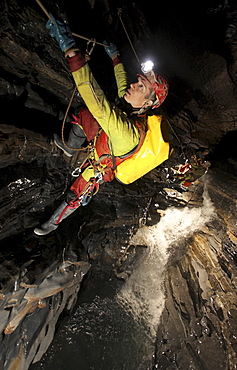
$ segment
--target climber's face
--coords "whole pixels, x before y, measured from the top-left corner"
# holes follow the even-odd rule
[[[139,108],[143,107],[145,103],[146,103],[150,105],[153,104],[149,102],[149,97],[152,91],[151,85],[147,79],[140,76],[138,78],[138,82],[134,83],[132,83],[123,98],[135,108]]]

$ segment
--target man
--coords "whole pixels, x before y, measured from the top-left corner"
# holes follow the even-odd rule
[[[88,142],[94,141],[93,149],[88,160],[83,167],[81,174],[72,185],[64,202],[58,208],[47,222],[34,230],[37,235],[45,235],[56,229],[61,221],[75,211],[79,206],[88,204],[89,200],[98,190],[101,183],[113,180],[116,167],[139,151],[144,141],[146,130],[146,117],[145,112],[150,108],[155,108],[162,104],[168,93],[168,84],[162,77],[151,72],[146,75],[139,75],[137,82],[132,84],[127,88],[126,74],[119,58],[119,52],[114,44],[109,44],[105,49],[113,63],[119,98],[123,98],[130,108],[130,114],[110,103],[96,81],[85,59],[77,47],[67,24],[56,20],[52,16],[52,20],[48,21],[46,26],[50,31],[50,35],[57,40],[61,49],[68,60],[71,71],[78,90],[85,103],[87,108],[82,108],[77,116],[67,142],[63,143],[59,137],[55,135],[55,144],[69,156],[73,156],[73,150],[81,146],[86,138]]]

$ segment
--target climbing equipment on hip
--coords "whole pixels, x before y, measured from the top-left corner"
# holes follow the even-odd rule
[[[77,177],[81,174],[82,170],[82,169],[85,165],[86,163],[89,159],[94,149],[94,144],[93,146],[89,144],[86,149],[88,150],[88,153],[86,157],[80,165],[81,166],[76,167],[72,172],[71,174],[73,177]],[[85,151],[85,148],[84,149]]]
[[[92,198],[99,190],[99,186],[102,179],[100,173],[97,177],[97,175],[92,179],[88,182],[86,184],[83,190],[76,197],[72,199],[64,209],[60,215],[56,222],[56,225],[60,223],[67,209],[76,209],[81,206],[85,206],[89,203]]]
[[[208,170],[211,164],[209,161],[205,160],[205,156],[200,153],[199,153],[192,155],[190,159],[189,160],[187,159],[185,164],[180,164],[173,167],[171,169],[173,172],[175,180],[175,183],[181,186],[181,188],[186,189],[196,180],[203,176]]]

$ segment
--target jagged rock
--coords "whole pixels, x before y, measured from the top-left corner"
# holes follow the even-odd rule
[[[45,221],[62,199],[72,180],[71,172],[83,158],[79,154],[68,160],[52,143],[53,132],[61,133],[61,124],[74,87],[67,63],[58,47],[45,28],[46,17],[36,2],[23,3],[18,0],[3,0],[1,4],[0,85],[1,113],[0,135],[1,171],[0,207],[1,229],[0,315],[1,343],[0,365],[2,369],[28,369],[31,364],[40,360],[53,339],[56,325],[64,311],[69,313],[73,309],[83,277],[91,269],[110,273],[125,285],[141,269],[143,279],[146,275],[142,263],[151,250],[150,239],[140,237],[144,230],[151,230],[152,236],[172,207],[176,210],[201,210],[203,206],[203,184],[205,183],[215,211],[215,218],[207,221],[190,235],[182,237],[171,230],[173,242],[163,259],[169,258],[164,267],[155,265],[157,277],[162,277],[165,288],[165,301],[156,338],[157,349],[154,355],[154,368],[167,369],[209,369],[213,368],[236,369],[236,263],[237,259],[236,194],[237,157],[236,152],[236,21],[237,9],[235,4],[222,2],[216,7],[198,3],[185,3],[186,15],[178,4],[161,3],[157,12],[157,4],[136,4],[130,1],[90,1],[80,5],[83,9],[79,24],[72,14],[75,4],[55,4],[51,0],[45,3],[48,10],[59,11],[60,6],[65,7],[73,28],[77,26],[86,34],[95,32],[101,39],[110,36],[116,27],[118,45],[131,81],[139,69],[122,26],[117,31],[117,6],[121,7],[122,16],[140,56],[158,51],[157,57],[161,63],[157,66],[169,81],[170,92],[164,104],[157,112],[168,117],[170,136],[175,150],[172,158],[133,184],[125,186],[115,181],[101,187],[100,194],[85,208],[78,210],[51,235],[41,238],[33,236],[33,228],[40,222]],[[197,153],[205,154],[211,165],[209,173],[185,190],[173,180],[171,168],[178,163],[183,163]],[[110,62],[102,48],[95,48],[89,63],[108,96],[113,97],[115,83],[110,72]],[[69,110],[69,116],[82,101],[77,93]],[[86,47],[85,41],[77,40],[83,51]]]
[[[158,331],[156,361],[157,359],[157,368],[177,369],[186,368],[191,364],[195,369],[226,368],[234,369],[236,361],[236,349],[235,344],[236,322],[234,318],[236,307],[236,264],[230,251],[236,248],[236,242],[226,236],[236,232],[236,224],[229,223],[229,209],[236,221],[235,195],[237,188],[234,178],[226,177],[226,173],[218,174],[212,173],[209,178],[207,188],[215,209],[215,216],[213,221],[209,223],[192,237],[188,245],[188,252],[168,269],[165,283],[167,298]],[[213,353],[219,354],[213,357]]]

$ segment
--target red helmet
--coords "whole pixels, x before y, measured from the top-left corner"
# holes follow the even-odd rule
[[[151,86],[155,93],[157,98],[152,105],[152,109],[157,108],[163,103],[168,93],[169,86],[167,81],[161,76],[156,73],[153,72],[149,74],[139,75],[146,78],[151,85]]]
[[[168,87],[168,82],[161,76],[157,74],[154,74],[155,80],[155,82],[151,83],[152,87],[155,92],[157,98],[155,102],[153,103],[152,108],[156,108],[160,106],[164,101],[168,93],[169,85]]]

